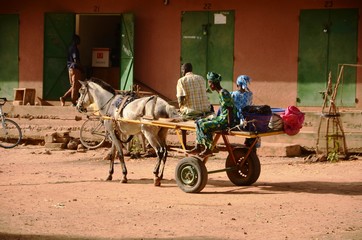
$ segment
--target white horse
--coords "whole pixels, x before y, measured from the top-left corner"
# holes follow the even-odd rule
[[[114,172],[114,161],[116,150],[122,167],[123,176],[122,183],[127,183],[127,170],[124,159],[120,137],[121,134],[133,136],[142,132],[150,144],[155,149],[158,159],[154,171],[154,182],[155,186],[160,186],[167,157],[167,149],[166,140],[168,129],[151,125],[144,124],[130,123],[118,121],[119,117],[132,120],[138,120],[146,116],[154,119],[165,118],[180,118],[175,108],[167,103],[165,100],[156,96],[137,98],[127,104],[123,104],[122,99],[124,96],[116,94],[115,90],[107,83],[97,78],[92,78],[86,81],[80,81],[82,86],[79,91],[80,95],[76,107],[79,112],[86,112],[89,105],[93,104],[101,116],[108,116],[112,119],[105,119],[104,124],[106,129],[110,134],[112,142],[111,157],[109,174],[107,180],[110,181]]]

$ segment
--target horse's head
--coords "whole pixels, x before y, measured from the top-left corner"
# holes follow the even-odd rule
[[[89,85],[87,81],[78,81],[81,83],[81,87],[79,90],[80,95],[77,102],[76,109],[81,113],[86,113],[87,111],[87,107],[93,102],[91,94],[89,92]]]

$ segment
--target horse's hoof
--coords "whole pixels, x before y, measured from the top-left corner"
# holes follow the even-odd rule
[[[106,180],[107,181],[112,181],[112,176],[108,176]]]
[[[127,183],[128,179],[127,181],[127,178],[123,178],[121,181],[121,183]]]
[[[155,178],[154,181],[154,186],[161,186],[161,179],[159,178]]]

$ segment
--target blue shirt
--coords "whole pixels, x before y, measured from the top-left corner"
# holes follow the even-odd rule
[[[68,68],[78,68],[80,64],[80,56],[79,51],[76,44],[72,44],[69,48],[68,50],[68,54],[67,63]]]
[[[247,92],[233,91],[231,94],[232,97],[234,101],[235,107],[236,107],[238,112],[237,113],[239,119],[243,119],[242,114],[242,109],[246,106],[252,105],[253,97],[253,93],[249,91]]]

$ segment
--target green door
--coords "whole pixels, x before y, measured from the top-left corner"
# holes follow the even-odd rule
[[[215,71],[223,76],[222,86],[230,91],[232,90],[233,76],[234,37],[234,11],[216,12],[183,12],[182,15],[181,50],[181,63],[190,62],[192,63],[195,74],[200,74],[206,78],[207,71]],[[209,94],[209,97],[211,102],[215,104],[218,103],[218,97],[216,93]]]
[[[299,106],[322,106],[323,100],[321,92],[325,91],[329,72],[332,72],[332,79],[335,84],[338,77],[338,64],[356,64],[357,58],[357,35],[358,9],[334,9],[332,10],[302,10],[300,16],[299,50],[297,102]],[[337,104],[347,106],[355,106],[356,80],[356,68],[346,68],[343,77],[343,83],[339,90],[337,97],[338,99]]]
[[[121,33],[120,40],[121,38],[120,49],[120,90],[132,90],[133,84],[134,59],[134,18],[133,14],[128,13],[121,15]]]
[[[358,36],[358,9],[340,9],[338,10],[330,10],[331,33],[329,40],[329,54],[328,69],[331,71],[334,82],[338,77],[338,64],[357,64]],[[351,107],[355,106],[356,92],[356,67],[345,67],[338,93],[336,103],[340,106],[347,106]]]
[[[71,13],[45,13],[44,48],[44,64],[43,87],[43,98],[47,100],[57,100],[68,90],[70,86],[67,67],[66,65],[68,48],[71,43],[75,30],[75,14]]]
[[[0,16],[0,34],[1,32],[0,41],[0,62],[2,63],[2,67],[0,67],[0,97],[5,97],[9,99],[9,100],[13,100],[14,96],[13,88],[17,88],[19,79],[19,66],[18,62],[19,56],[19,16],[16,14],[5,14]]]

